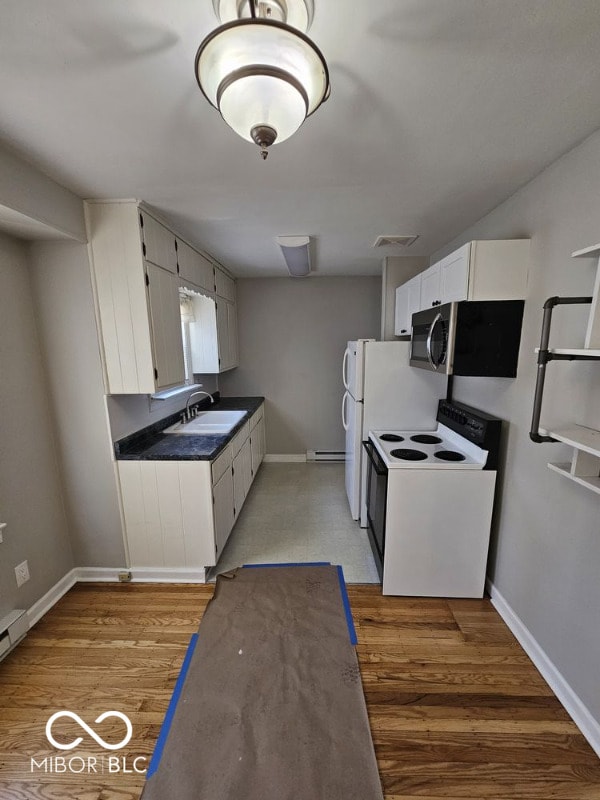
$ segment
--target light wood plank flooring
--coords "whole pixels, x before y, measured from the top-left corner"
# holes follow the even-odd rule
[[[383,598],[377,586],[348,586],[359,639],[358,651],[370,718],[386,800],[437,800],[441,798],[596,800],[600,797],[600,762],[488,601],[448,601],[436,599]],[[0,666],[0,800],[138,800],[144,776],[122,772],[123,759],[130,770],[134,759],[151,755],[189,641],[213,592],[212,586],[78,584],[49,612]],[[46,719],[61,708],[76,712],[110,742],[122,739],[123,723],[93,725],[94,718],[112,708],[128,714],[134,727],[130,743],[118,753],[120,773],[100,772],[78,774],[31,771],[31,757],[40,760],[53,753],[45,737]],[[86,737],[77,750],[62,755],[94,758],[102,752],[73,721],[56,723],[56,736]]]

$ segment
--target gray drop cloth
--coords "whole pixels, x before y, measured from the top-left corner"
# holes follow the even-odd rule
[[[243,568],[218,578],[215,594],[202,619],[199,636],[156,773],[147,778],[142,800],[383,800],[355,650],[350,641],[337,570],[334,566],[291,567]]]

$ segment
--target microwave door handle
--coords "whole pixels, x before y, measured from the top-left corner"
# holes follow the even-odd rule
[[[432,342],[434,329],[438,322],[442,319],[442,315],[439,312],[435,317],[430,326],[426,342],[426,347],[427,357],[430,364],[432,368],[437,370],[440,365],[435,363],[432,353]]]

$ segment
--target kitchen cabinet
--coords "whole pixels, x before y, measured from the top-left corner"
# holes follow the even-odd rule
[[[212,487],[213,497],[215,554],[217,560],[225,546],[235,521],[234,484],[231,464]]]
[[[237,329],[237,311],[235,301],[235,282],[221,269],[180,239],[133,201],[117,202],[90,202],[85,204],[90,255],[106,394],[149,394],[185,383],[181,317],[178,293],[182,287],[207,299],[199,314],[198,347],[200,354],[194,359],[193,370],[200,373],[217,373],[238,366]],[[216,284],[224,296],[217,301],[222,306],[217,320]]]
[[[250,439],[251,469],[251,475],[253,480],[258,470],[266,452],[266,443],[263,408],[256,412],[251,421]]]
[[[170,386],[184,383],[183,350],[177,289],[178,276],[167,254],[166,239],[159,245],[162,234],[157,234],[149,215],[141,215],[136,202],[86,203],[86,216],[92,277],[95,296],[106,394],[150,394]],[[155,260],[151,262],[144,257],[144,248]]]
[[[241,448],[233,460],[233,476],[234,498],[233,504],[234,510],[234,515],[236,519],[240,512],[252,482],[253,474],[251,468],[251,444],[248,437],[244,442]]]
[[[417,275],[396,289],[395,324],[394,335],[402,336],[411,334],[411,326],[412,314],[420,310],[421,286],[421,275]]]
[[[436,263],[424,271],[421,275],[420,309],[428,308],[441,304],[441,294],[440,289],[441,285],[440,276],[440,264]]]
[[[146,278],[150,316],[150,326],[155,368],[154,383],[156,389],[161,389],[184,382],[185,376],[180,314],[179,287],[177,276],[149,262],[146,266]]]
[[[177,273],[178,269],[176,238],[174,234],[145,211],[140,211],[139,215],[142,243],[142,250],[145,260],[163,268],[173,273]]]
[[[215,460],[154,461],[150,460],[117,460],[117,464],[130,569],[156,569],[195,570],[201,578],[206,567],[215,565],[226,544],[264,455],[264,404],[247,420]]]
[[[527,292],[530,241],[526,239],[506,240],[472,241],[430,266],[420,274],[420,293],[418,307],[413,306],[409,297],[411,280],[397,288],[396,324],[395,332],[405,329],[412,313],[446,303],[468,300],[508,300],[525,299]]]
[[[218,350],[218,360],[219,372],[227,371],[239,365],[238,350],[237,313],[236,304],[229,301],[221,297],[216,297],[216,319]]]
[[[179,270],[179,274],[182,280],[191,282],[191,284],[211,293],[215,292],[214,266],[205,256],[195,250],[182,240],[177,238],[177,255]]]

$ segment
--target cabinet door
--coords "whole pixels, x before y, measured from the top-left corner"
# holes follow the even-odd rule
[[[250,436],[251,462],[251,476],[253,480],[262,462],[265,452],[265,437],[264,418],[263,416],[252,430]]]
[[[177,254],[180,277],[212,293],[214,290],[214,272],[212,263],[182,240],[177,239]]]
[[[218,295],[226,299],[230,302],[235,302],[236,297],[235,294],[235,282],[221,270],[217,267],[215,267],[215,290]]]
[[[228,303],[219,297],[216,303],[216,323],[219,359],[219,372],[224,371],[230,368],[229,328],[228,327]]]
[[[177,273],[177,261],[176,238],[168,229],[144,212],[140,212],[140,221],[142,237],[144,259],[173,273]]]
[[[411,333],[412,327],[412,315],[421,309],[421,275],[417,275],[408,282],[408,327],[409,333]]]
[[[217,558],[220,556],[229,536],[234,523],[234,493],[233,478],[231,466],[229,466],[213,487],[213,495],[214,505],[213,509],[214,517],[215,541]]]
[[[176,275],[149,263],[146,268],[149,309],[150,313],[151,339],[155,373],[155,388],[159,389],[185,382],[185,375],[181,326],[178,279]]]
[[[227,314],[227,330],[229,357],[229,366],[232,367],[238,366],[239,362],[238,340],[237,317],[237,304],[226,302]]]
[[[421,274],[420,310],[431,308],[441,302],[440,283],[440,264],[436,263],[430,267]]]
[[[440,261],[441,274],[440,278],[441,282],[441,299],[442,303],[467,300],[468,296],[470,249],[470,243]]]
[[[233,462],[234,509],[234,514],[236,519],[240,512],[244,502],[252,481],[251,470],[251,459],[250,440],[247,438]]]
[[[394,332],[396,336],[410,335],[409,314],[409,283],[406,283],[396,288],[395,311],[395,323]]]

